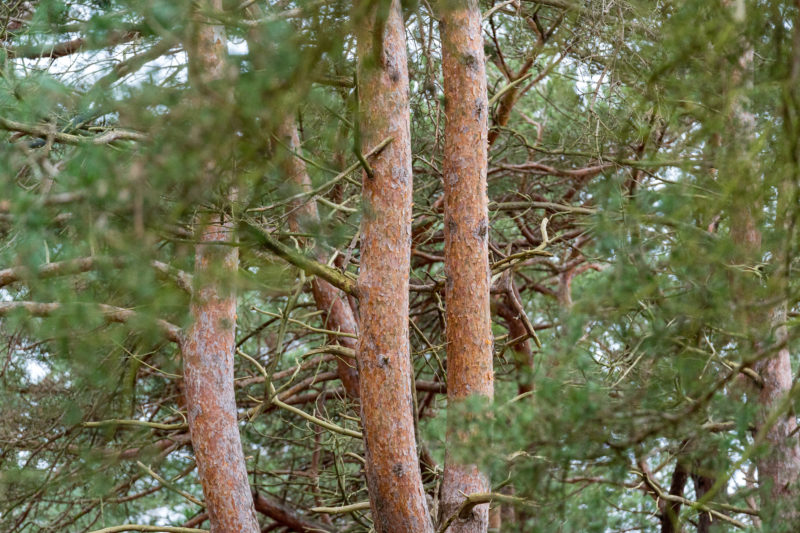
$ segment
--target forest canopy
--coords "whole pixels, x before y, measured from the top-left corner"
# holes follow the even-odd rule
[[[758,0],[6,0],[0,11],[0,531],[349,532],[800,532],[800,283],[800,1]]]

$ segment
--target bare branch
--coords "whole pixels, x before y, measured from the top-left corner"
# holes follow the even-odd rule
[[[46,303],[27,301],[14,301],[12,302],[0,302],[0,316],[5,316],[15,311],[23,310],[33,316],[46,317],[66,309],[67,305],[59,303]],[[126,309],[103,304],[85,304],[97,308],[103,315],[107,322],[122,323],[127,323],[141,316],[139,313]],[[181,330],[178,326],[161,319],[154,319],[155,323],[166,339],[176,343],[181,343],[182,339]]]

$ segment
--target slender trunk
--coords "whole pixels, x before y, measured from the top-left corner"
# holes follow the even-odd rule
[[[239,433],[234,388],[234,356],[236,312],[236,296],[230,287],[222,287],[218,280],[235,278],[238,268],[238,248],[216,244],[200,244],[196,246],[195,277],[198,282],[191,305],[193,322],[186,333],[182,345],[189,428],[212,533],[244,532],[255,533],[259,532]],[[193,80],[202,84],[222,76],[224,69],[225,37],[221,29],[196,19],[190,56]],[[229,241],[233,239],[233,225],[223,214],[215,221],[201,220],[200,242]],[[214,0],[208,7],[221,12],[221,0]],[[204,169],[210,174],[216,172],[212,161]]]
[[[317,308],[324,313],[327,329],[343,333],[358,334],[357,322],[349,303],[345,301],[342,293],[327,281],[315,277],[312,283],[312,291]],[[315,225],[319,223],[319,216],[315,200],[311,197],[292,205],[289,220],[290,229],[294,232],[302,232],[307,224]],[[288,154],[283,160],[283,172],[304,191],[311,190],[311,181],[304,161],[298,157]],[[339,358],[337,362],[337,372],[348,396],[356,399],[359,395],[358,374],[356,368],[346,360]],[[278,133],[283,143],[294,153],[299,153],[301,148],[296,126],[292,117],[287,117],[280,126]],[[352,349],[356,349],[356,338],[331,335],[330,342],[337,343]],[[317,259],[324,263],[325,258],[322,254],[318,254]]]
[[[769,450],[757,459],[759,485],[762,492],[762,508],[766,519],[776,524],[795,525],[800,517],[796,508],[797,484],[800,477],[800,447],[796,437],[797,424],[794,411],[790,409],[787,413],[782,414],[767,431],[765,440]],[[763,384],[758,392],[757,399],[762,419],[759,424],[783,401],[792,388],[793,378],[790,353],[784,346],[771,356],[758,361],[753,368],[760,375]],[[735,243],[739,245],[745,262],[756,263],[761,259],[761,235],[750,208],[743,208],[732,214],[732,236]],[[749,330],[756,335],[772,337],[774,342],[780,343],[787,338],[785,304],[779,304],[767,313],[762,312],[758,302],[750,302],[754,309],[743,320]],[[757,291],[752,282],[738,288],[738,293],[744,293],[747,286],[751,287],[750,293]],[[764,341],[756,341],[752,347],[755,352],[765,348]],[[776,333],[770,336],[764,329],[766,325]],[[746,305],[746,297],[736,299]]]
[[[363,5],[370,11],[358,22],[358,65],[360,109],[361,149],[364,153],[388,137],[394,140],[371,161],[372,177],[365,171],[363,179],[363,211],[359,281],[359,328],[358,357],[361,394],[361,411],[366,457],[366,474],[374,526],[378,533],[399,532],[432,532],[422,483],[415,438],[408,322],[412,190],[409,91],[404,26],[399,0]]]
[[[187,332],[183,343],[184,375],[190,433],[200,479],[213,533],[259,531],[255,515],[239,433],[234,391],[234,363],[233,356],[235,340],[236,295],[211,282],[197,288],[191,306],[193,323]],[[201,243],[196,250],[196,275],[198,279],[226,272],[231,277],[235,276],[238,265],[238,248]],[[232,239],[231,222],[206,225],[200,235],[200,241],[223,241]]]
[[[515,374],[515,378],[517,382],[517,390],[518,394],[523,394],[533,390],[532,377],[532,373],[534,362],[533,352],[530,345],[530,341],[527,337],[528,333],[522,321],[519,317],[517,312],[509,305],[503,302],[497,302],[497,314],[505,320],[509,340],[517,339],[521,339],[514,343],[511,347],[514,358]]]
[[[659,505],[660,509],[661,533],[679,533],[680,517],[681,502],[669,501]],[[685,458],[679,457],[676,463],[675,469],[673,473],[669,490],[669,494],[673,496],[683,497],[684,493],[684,489],[689,476],[689,469]]]
[[[465,464],[456,459],[456,449],[465,438],[453,417],[453,408],[471,396],[493,397],[493,335],[491,329],[490,290],[490,274],[488,254],[487,137],[487,91],[480,8],[477,1],[470,0],[449,5],[445,2],[441,23],[446,123],[443,169],[446,294],[446,321],[448,396],[449,407],[446,456],[442,492],[442,519],[447,520],[464,501],[464,494],[490,492],[489,478],[473,464]],[[469,516],[455,520],[447,530],[453,532],[487,532],[489,504],[475,506]]]
[[[691,474],[695,490],[695,496],[699,501],[712,487],[716,481],[715,477],[710,477],[702,473],[699,463],[695,463],[694,468],[695,471]],[[711,533],[715,531],[724,531],[724,522],[718,519],[713,519],[709,513],[700,511],[697,520],[697,533]],[[725,487],[719,493],[724,496],[725,492]]]

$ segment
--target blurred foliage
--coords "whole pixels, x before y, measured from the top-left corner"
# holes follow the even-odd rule
[[[797,365],[800,123],[798,7],[778,0],[527,1],[483,2],[485,47],[493,126],[500,134],[490,149],[489,185],[492,263],[542,244],[542,218],[547,217],[547,257],[525,258],[496,279],[493,306],[508,305],[508,279],[543,344],[511,338],[509,321],[495,312],[496,400],[488,411],[478,404],[448,415],[466,420],[464,448],[450,452],[480,459],[491,471],[494,489],[526,500],[504,517],[502,531],[548,532],[659,531],[659,501],[644,478],[667,491],[678,461],[690,463],[700,476],[726,482],[712,501],[723,514],[755,531],[760,521],[743,510],[759,500],[753,460],[769,449],[751,450],[758,411],[753,386],[736,366],[773,355],[780,339],[768,320],[747,320],[779,304],[788,308],[788,346]],[[361,173],[338,174],[353,163],[355,28],[362,22],[349,1],[227,2],[223,13],[206,13],[227,29],[229,54],[226,78],[201,87],[189,82],[186,52],[192,1],[73,1],[7,1],[0,9],[0,127],[0,267],[22,269],[20,280],[0,287],[0,531],[86,531],[124,523],[179,525],[202,511],[172,488],[203,498],[183,425],[180,352],[161,332],[157,319],[187,325],[189,297],[176,280],[179,272],[192,273],[197,215],[228,212],[241,224],[251,217],[282,242],[311,256],[321,253],[343,270],[358,274]],[[239,232],[240,274],[228,283],[239,297],[237,336],[242,350],[278,373],[274,383],[290,404],[355,430],[360,409],[331,376],[334,362],[314,349],[325,346],[324,323],[297,268],[267,254],[246,230]],[[310,507],[366,501],[361,442],[321,430],[291,413],[269,408],[252,420],[248,415],[266,394],[253,363],[239,357],[236,376],[243,443],[253,486],[311,517]],[[412,285],[442,282],[442,213],[438,210],[444,123],[436,4],[406,3],[415,195]],[[411,288],[411,341],[417,390],[420,445],[426,489],[436,503],[444,455],[446,399],[431,383],[447,381],[441,292]],[[289,153],[274,134],[288,116],[296,119],[321,221],[306,234],[291,233],[287,223],[298,188],[281,169]],[[730,234],[743,209],[752,213],[763,240],[762,253],[747,257]],[[368,531],[369,512],[330,516],[331,531]],[[507,122],[500,124],[503,89],[526,74]],[[93,257],[93,267],[43,275],[43,266]],[[2,306],[21,301],[59,304],[48,316]],[[117,424],[86,427],[84,423],[122,419],[177,425],[176,430]],[[110,324],[97,303],[136,311],[128,322]],[[699,529],[703,511],[684,504],[679,514],[686,531]],[[513,352],[520,342],[532,350],[533,370]],[[136,465],[139,460],[171,482],[168,489]],[[103,140],[119,132],[143,134],[145,141]],[[82,38],[76,51],[54,58],[58,46]],[[752,136],[731,118],[738,113],[752,117]],[[713,531],[734,531],[735,524],[715,518]],[[683,495],[692,502],[700,498],[690,480]],[[782,525],[764,520],[763,531],[779,531]],[[212,180],[203,165],[211,159],[216,163]]]

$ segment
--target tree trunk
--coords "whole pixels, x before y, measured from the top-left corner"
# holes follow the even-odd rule
[[[696,463],[694,467],[695,471],[691,476],[694,484],[696,499],[700,499],[709,491],[716,481],[714,477],[710,477],[702,473],[699,464]],[[717,519],[712,521],[712,517],[709,513],[700,511],[697,518],[697,533],[712,533],[715,531],[725,531],[722,520]],[[721,496],[725,494],[725,486],[720,492]]]
[[[533,390],[532,377],[534,362],[533,352],[530,345],[530,341],[527,337],[528,333],[524,325],[517,312],[509,305],[501,301],[497,301],[497,314],[505,320],[509,340],[520,339],[511,346],[514,359],[515,373],[515,378],[517,382],[517,390],[518,394],[523,394]],[[506,301],[510,298],[506,296]]]
[[[491,329],[490,290],[490,273],[488,256],[487,137],[487,91],[480,8],[476,0],[471,0],[453,5],[446,5],[442,13],[441,28],[446,122],[443,170],[444,185],[445,285],[448,397],[449,406],[446,455],[442,492],[442,521],[451,516],[464,501],[465,494],[490,492],[489,478],[475,465],[458,462],[456,449],[465,438],[452,416],[454,407],[471,396],[478,395],[489,399],[493,398],[493,335]],[[469,533],[487,532],[489,504],[475,506],[468,517],[455,519],[447,531]]]
[[[191,305],[193,322],[186,333],[182,346],[189,429],[212,533],[244,532],[255,533],[259,532],[239,433],[234,388],[234,357],[236,310],[236,298],[231,286],[222,287],[218,280],[235,278],[238,268],[238,251],[236,247],[214,244],[200,244],[196,246],[195,277],[198,282]],[[221,77],[224,70],[225,37],[221,29],[195,19],[195,31],[190,49],[193,80],[202,84]],[[201,220],[200,241],[205,242],[233,240],[232,223],[222,214],[217,221]],[[221,0],[213,0],[208,7],[221,12]],[[211,175],[215,170],[212,162],[205,167]]]
[[[325,280],[315,277],[312,282],[312,291],[317,308],[324,313],[327,329],[343,333],[358,334],[357,322],[352,309],[339,290]],[[311,197],[299,201],[291,207],[289,218],[290,229],[294,232],[301,233],[308,224],[314,225],[319,223],[319,216],[315,200]],[[283,159],[283,172],[304,191],[311,191],[311,183],[304,160],[290,154]],[[337,361],[337,372],[347,394],[352,398],[358,398],[359,392],[358,373],[353,364],[339,357]],[[294,153],[298,153],[301,149],[296,126],[292,117],[287,117],[280,126],[278,133],[283,143]],[[332,335],[329,341],[355,350],[357,342],[355,338]],[[317,259],[323,263],[326,259],[323,254],[317,254]]]
[[[358,67],[360,108],[361,152],[365,152],[390,136],[393,142],[370,162],[372,177],[365,171],[363,179],[363,211],[359,281],[359,328],[358,357],[361,394],[361,410],[366,459],[366,474],[374,526],[378,533],[397,532],[431,532],[432,528],[422,485],[415,438],[408,322],[412,190],[409,91],[404,27],[399,0],[389,2],[361,3],[360,7],[368,10],[364,19],[358,21]]]
[[[796,531],[800,523],[800,513],[797,509],[798,483],[800,476],[800,445],[796,437],[797,424],[794,411],[790,408],[787,413],[783,413],[767,431],[765,440],[769,450],[757,459],[759,485],[761,490],[762,518],[777,531]],[[754,353],[763,350],[769,342],[778,344],[787,339],[786,320],[786,302],[782,301],[771,309],[765,309],[763,299],[775,299],[783,290],[786,280],[768,281],[749,273],[738,274],[733,290],[742,326],[756,339],[750,347]],[[732,175],[738,170],[741,180],[730,211],[732,240],[738,247],[736,263],[756,266],[762,259],[762,237],[759,226],[762,207],[754,186],[763,178],[755,161],[748,158],[744,160],[731,157],[728,163]],[[760,415],[757,425],[761,426],[769,414],[783,402],[793,385],[790,351],[784,346],[774,354],[756,362],[753,368],[764,381],[757,398]],[[738,98],[733,101],[730,133],[734,147],[747,147],[756,141],[756,117],[746,110],[742,101]],[[751,47],[741,56],[732,80],[734,85],[749,86],[754,53]],[[781,264],[785,256],[784,250],[771,250],[775,264]],[[765,293],[762,286],[765,282],[774,285]],[[754,293],[763,301],[754,301]],[[779,197],[779,206],[786,202]],[[781,220],[779,216],[776,224],[780,225]]]
[[[786,525],[793,532],[800,521],[800,517],[796,507],[798,492],[797,482],[800,477],[800,447],[796,437],[797,424],[793,408],[783,413],[767,431],[765,440],[769,451],[761,455],[757,460],[759,486],[761,490],[763,518],[769,523]],[[769,413],[779,406],[791,389],[793,381],[790,353],[784,346],[771,356],[756,362],[754,369],[760,376],[763,384],[758,392],[757,399],[761,415],[758,424],[763,424]],[[767,313],[762,312],[764,308],[746,297],[737,297],[739,305],[752,307],[743,321],[749,331],[755,335],[773,337],[772,342],[780,343],[787,338],[785,304],[780,304]],[[750,208],[742,208],[732,214],[732,238],[742,251],[742,262],[753,265],[761,260],[761,235]],[[740,295],[747,292],[751,294],[758,290],[753,279],[737,288]],[[765,342],[755,341],[752,346],[753,352],[765,348]],[[770,336],[764,325],[773,327],[776,333]]]
[[[226,291],[212,282],[197,288],[191,307],[193,322],[186,334],[183,344],[184,373],[190,433],[201,483],[213,533],[259,531],[255,515],[239,433],[234,391],[234,362],[233,357],[235,340],[236,300],[231,290]],[[219,271],[228,272],[231,277],[235,276],[238,265],[238,248],[219,245],[199,244],[196,250],[196,275],[198,279]],[[202,241],[229,241],[232,237],[231,222],[207,225],[199,236]]]
[[[659,502],[661,527],[661,533],[680,533],[681,529],[679,528],[681,503],[673,501],[664,501],[663,503]],[[669,495],[683,497],[684,493],[684,489],[690,473],[687,462],[684,458],[679,457],[676,463],[675,469],[673,473],[669,490]]]

